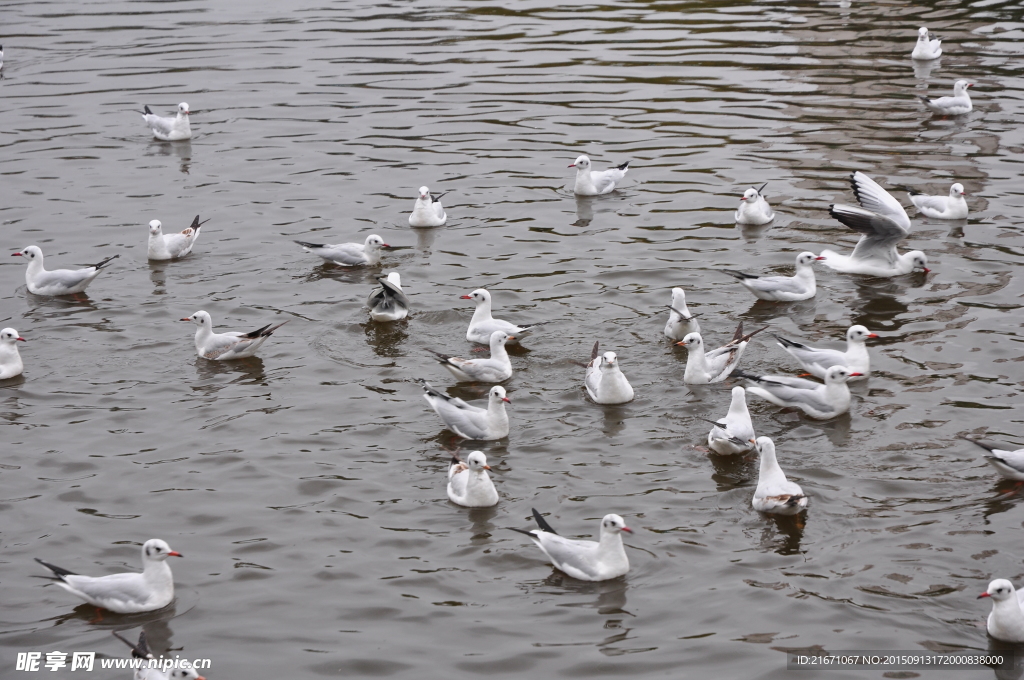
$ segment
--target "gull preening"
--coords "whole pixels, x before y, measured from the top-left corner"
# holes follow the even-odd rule
[[[448,480],[447,491],[448,498],[455,504],[466,507],[491,507],[498,503],[499,497],[492,480],[488,473],[491,468],[487,463],[486,455],[480,451],[472,451],[464,462],[454,453],[448,472]]]
[[[419,195],[414,205],[413,210],[408,219],[411,227],[432,227],[441,226],[446,223],[446,214],[440,201],[447,191],[434,197],[426,186],[420,186]]]
[[[494,383],[502,382],[511,378],[513,371],[510,359],[505,346],[508,341],[515,338],[502,331],[493,331],[489,342],[491,354],[490,358],[466,359],[452,356],[429,350],[444,367],[459,381],[469,381]]]
[[[767,181],[758,189],[748,188],[740,199],[740,204],[734,216],[735,222],[740,224],[757,225],[763,225],[773,220],[775,214],[766,199],[761,193],[767,184]]]
[[[621,532],[633,533],[620,516],[615,514],[607,514],[601,521],[600,538],[598,542],[565,538],[557,534],[536,509],[531,509],[539,528],[532,530],[512,529],[530,537],[549,559],[553,566],[573,578],[588,581],[601,581],[624,576],[629,571],[629,563],[622,541]]]
[[[210,220],[199,222],[199,215],[197,215],[190,226],[179,233],[162,234],[162,223],[158,220],[152,220],[149,224],[150,234],[148,244],[148,259],[158,261],[176,259],[183,257],[189,254],[199,236],[201,226]]]
[[[998,640],[1016,643],[1024,642],[1024,591],[1016,591],[1011,582],[1005,579],[997,579],[990,582],[986,591],[977,597],[979,599],[987,597],[992,600],[992,609],[987,620],[987,631],[989,635]]]
[[[928,217],[939,219],[957,220],[967,218],[969,211],[968,206],[964,197],[965,192],[962,183],[953,183],[950,188],[949,194],[945,196],[939,195],[928,195],[908,189],[909,198],[919,212]]]
[[[94,265],[76,270],[61,269],[49,271],[44,268],[44,258],[41,249],[36,246],[32,245],[25,248],[20,252],[13,253],[12,256],[22,256],[28,260],[25,278],[27,287],[30,292],[37,295],[54,296],[75,294],[83,292],[107,264],[120,256],[120,253],[107,258]]]
[[[609,405],[626,403],[634,399],[634,391],[619,367],[616,354],[608,351],[599,356],[599,341],[595,341],[592,351],[590,363],[586,365],[585,382],[585,387],[588,394],[595,403]]]
[[[960,437],[988,451],[983,456],[996,470],[1003,478],[1015,481],[1019,484],[1024,484],[1024,448],[1013,450],[1000,449],[979,441],[965,437]]]
[[[328,244],[318,244],[295,240],[306,252],[310,252],[331,263],[342,266],[375,265],[380,262],[381,248],[390,248],[380,236],[375,234],[369,234],[363,244],[356,243]]]
[[[134,669],[133,680],[206,680],[203,676],[199,675],[195,668],[185,667],[186,662],[180,664],[166,670],[161,667],[142,667]],[[149,646],[145,631],[140,631],[137,645],[131,642],[114,631],[111,633],[117,638],[130,647],[134,658],[150,660],[156,659]]]
[[[588,196],[605,194],[613,191],[628,171],[629,161],[615,167],[600,172],[591,170],[591,162],[587,155],[581,155],[569,167],[578,169],[574,189],[574,194]]]
[[[515,338],[512,344],[518,344],[521,339],[546,322],[541,322],[519,326],[501,319],[492,318],[491,294],[485,289],[476,289],[471,294],[459,296],[462,300],[474,300],[476,307],[466,334],[467,340],[479,344],[489,344],[493,333],[500,330]]]
[[[777,375],[754,375],[737,370],[736,375],[747,379],[753,383],[746,391],[781,407],[796,407],[812,418],[822,420],[834,418],[849,410],[851,397],[847,383],[848,378],[860,375],[842,366],[833,366],[825,371],[824,384],[800,378]]]
[[[735,270],[722,269],[721,271],[735,278],[759,299],[769,301],[779,301],[784,302],[805,300],[814,296],[816,292],[816,282],[813,267],[813,262],[822,258],[806,251],[799,254],[796,259],[796,270],[794,276],[790,277],[782,276],[761,276],[749,274]]]
[[[681,340],[690,333],[700,333],[700,326],[694,315],[689,312],[686,304],[685,293],[682,288],[676,287],[672,289],[672,303],[668,307],[670,311],[669,318],[664,329],[665,336],[672,340],[677,341]]]
[[[690,333],[676,345],[687,347],[688,353],[686,367],[684,373],[684,384],[709,384],[723,381],[735,370],[749,341],[754,336],[768,327],[764,327],[744,336],[741,320],[731,341],[725,345],[710,351],[705,350],[703,339],[699,333]]]
[[[754,446],[753,441],[755,433],[745,398],[745,391],[743,387],[737,386],[732,388],[730,405],[729,410],[725,418],[714,421],[705,419],[713,425],[707,439],[710,450],[722,455],[734,455],[749,452]]]
[[[970,112],[973,107],[967,88],[974,86],[966,80],[960,79],[955,82],[953,96],[947,96],[934,99],[918,95],[928,109],[936,113],[946,115],[961,115]]]
[[[752,501],[752,506],[757,511],[782,515],[795,515],[807,508],[808,499],[798,484],[789,481],[777,461],[774,442],[770,437],[762,436],[750,442],[756,445],[760,461],[758,482]]]
[[[416,380],[422,384],[426,401],[442,419],[448,429],[464,439],[489,441],[507,437],[509,433],[509,423],[504,404],[511,403],[502,387],[498,384],[490,389],[487,408],[475,407],[456,397],[452,397],[434,388],[423,379]]]
[[[170,556],[183,557],[180,553],[171,550],[165,540],[151,539],[144,543],[141,550],[143,567],[143,573],[121,573],[98,577],[80,575],[36,558],[37,561],[53,573],[52,580],[65,590],[98,607],[122,614],[153,611],[167,606],[174,598],[174,585],[171,569],[165,560]]]
[[[178,105],[176,116],[172,117],[163,117],[153,114],[148,106],[144,106],[143,119],[150,128],[155,138],[162,141],[177,141],[191,139],[189,116],[190,112],[188,103],[183,102]]]
[[[915,46],[912,52],[912,59],[919,60],[931,60],[940,57],[942,53],[941,46],[941,39],[931,35],[926,27],[920,27],[918,30],[918,38]]]
[[[180,319],[182,321],[193,321],[198,327],[195,336],[196,353],[199,357],[212,360],[231,360],[252,357],[271,334],[289,321],[273,325],[269,324],[256,330],[246,333],[231,331],[223,333],[213,333],[211,314],[200,309],[191,316]]]
[[[809,373],[823,380],[827,369],[835,365],[843,366],[860,377],[867,377],[870,372],[870,359],[865,340],[880,337],[861,325],[854,325],[849,328],[846,334],[847,344],[846,351],[824,348],[816,348],[787,339],[776,334],[771,334],[778,340],[778,344],[795,359]]]
[[[24,367],[16,341],[25,341],[14,328],[7,327],[0,331],[0,380],[4,380],[12,378],[22,374]]]
[[[384,322],[401,320],[407,317],[409,309],[409,302],[402,289],[400,274],[396,272],[391,272],[386,275],[378,275],[374,277],[380,285],[369,293],[366,303],[371,317],[374,321]]]

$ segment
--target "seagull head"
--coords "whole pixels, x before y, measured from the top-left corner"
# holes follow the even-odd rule
[[[169,545],[164,541],[160,539],[150,539],[144,543],[142,548],[143,562],[152,561],[165,561],[169,556],[184,557],[179,553],[171,550]]]
[[[950,189],[950,197],[954,198],[958,196],[963,196],[965,192],[962,184],[958,183],[954,183]]]
[[[766,453],[770,453],[774,454],[775,448],[774,442],[770,437],[762,436],[763,437],[751,438],[748,442],[755,445],[756,449],[759,454]]]
[[[383,241],[382,237],[376,234],[372,234],[366,237],[365,243],[365,247],[372,248],[381,248],[379,247],[389,248],[390,246]]]
[[[183,102],[178,105],[178,116],[188,116],[190,112],[188,103]]]
[[[613,352],[609,351],[610,352],[605,352],[602,356],[601,368],[603,369],[607,368],[610,369],[616,366],[617,359],[617,355]]]
[[[755,201],[759,195],[757,190],[751,187],[746,190],[740,200],[743,201]]]
[[[514,340],[515,336],[510,335],[502,331],[494,331],[491,335],[490,341],[492,346],[501,346],[506,344],[510,340]]]
[[[702,343],[702,336],[698,333],[694,332],[686,335],[683,339],[675,344],[679,346],[684,346],[688,348],[693,347],[699,347]]]
[[[826,371],[824,380],[826,384],[845,383],[851,377],[863,376],[863,374],[858,372],[852,372],[844,366],[832,366]]]
[[[919,269],[928,274],[930,270],[927,266],[928,262],[927,257],[922,251],[913,251],[905,255],[910,257],[915,271]]]
[[[157,236],[161,235],[162,231],[162,223],[158,220],[152,220],[149,224],[150,234],[153,236]]]
[[[212,328],[212,318],[208,312],[201,310],[188,317],[181,318],[180,321],[192,321],[198,326],[202,327],[204,326]]]
[[[419,200],[430,200],[430,194],[429,190],[427,186],[421,186],[419,189]]]
[[[797,256],[796,263],[797,266],[808,266],[812,265],[814,261],[826,259],[825,258],[817,256],[814,253],[807,251],[801,253]]]
[[[12,256],[22,256],[29,260],[33,260],[37,258],[42,258],[42,253],[41,249],[33,245],[31,245],[24,248],[19,252],[12,253]]]
[[[0,342],[13,345],[17,341],[25,341],[14,328],[4,328],[0,333]]]
[[[580,171],[584,171],[590,168],[590,159],[585,155],[581,155],[576,159],[574,163],[569,165],[568,167],[576,167]]]
[[[482,288],[473,291],[468,295],[463,295],[459,298],[461,299],[473,300],[478,304],[485,302],[490,302],[490,295],[488,291]]]
[[[966,89],[974,85],[966,80],[961,79],[956,81],[954,85],[954,96],[960,96],[966,93]]]
[[[977,599],[988,597],[997,602],[1003,601],[1008,599],[1014,595],[1015,590],[1011,582],[1005,579],[998,579],[991,581],[986,591],[977,597]]]
[[[928,29],[925,27],[920,27],[918,33],[919,31],[919,40],[928,40]]]
[[[484,470],[491,470],[491,467],[487,463],[485,454],[481,451],[472,451],[466,459],[467,464],[472,471],[477,472]]]
[[[633,530],[627,527],[622,517],[616,514],[608,514],[602,519],[601,530],[601,534],[617,534],[623,531],[632,534]]]
[[[506,393],[503,387],[499,386],[495,386],[490,389],[489,396],[491,401],[498,401],[506,403],[511,403],[509,399],[506,397]]]
[[[879,338],[879,335],[870,332],[867,328],[862,325],[854,325],[849,328],[847,332],[847,340],[850,342],[862,343],[869,339]]]

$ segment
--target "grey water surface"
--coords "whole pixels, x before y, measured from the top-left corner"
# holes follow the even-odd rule
[[[0,677],[31,677],[13,670],[17,652],[62,650],[127,655],[110,630],[147,628],[155,651],[214,659],[207,678],[426,677],[565,677],[878,678],[882,671],[787,672],[785,650],[986,650],[988,601],[975,600],[992,578],[1024,578],[1021,498],[959,434],[1024,445],[1021,278],[1024,273],[1024,8],[1017,2],[623,1],[599,4],[480,0],[302,2],[54,0],[0,6],[5,61],[0,82],[0,214],[5,253],[0,259],[0,323],[23,334],[24,378],[0,384]],[[756,430],[775,439],[781,464],[812,498],[805,520],[770,519],[750,509],[757,461],[708,457],[704,418],[725,415],[732,384],[684,386],[685,351],[662,336],[672,286],[682,286],[711,346],[727,341],[738,323],[837,348],[848,325],[859,322],[883,336],[872,344],[874,372],[846,416],[820,423],[751,399]],[[819,265],[817,297],[793,305],[758,302],[720,268],[789,273],[800,250],[850,249],[857,236],[827,216],[828,203],[854,201],[847,177],[859,168],[909,204],[899,185],[942,195],[962,181],[972,213],[957,223],[918,217],[904,247],[927,252],[932,272],[885,280],[837,274]],[[470,303],[459,297],[483,285],[491,290],[499,317],[547,324],[514,351],[508,440],[459,444],[426,405],[414,377],[477,400],[488,386],[455,385],[426,349],[466,355]],[[95,576],[138,567],[141,542],[160,536],[186,557],[174,562],[177,604],[153,615],[104,616],[42,580],[34,556]],[[592,537],[604,513],[619,512],[632,528],[629,576],[597,585],[555,573],[527,538],[506,528],[531,526],[535,506],[566,536]],[[41,299],[25,291],[23,261],[5,254],[38,244],[54,269],[121,255],[81,297]],[[247,330],[289,319],[255,358],[228,364],[196,359],[187,315],[205,308],[219,329]],[[503,500],[492,510],[459,509],[444,494],[450,449],[486,451]],[[595,341],[617,354],[638,398],[622,407],[598,407],[584,398],[581,367]],[[379,267],[346,269],[322,263],[291,241],[359,242],[373,232],[393,246]],[[373,324],[362,305],[377,273],[399,270],[414,310],[406,323]],[[192,256],[180,262],[147,263],[147,222],[159,218],[167,231],[184,229],[196,214],[209,218]],[[632,161],[620,190],[597,198],[574,198],[570,163],[583,152],[600,168]],[[167,116],[183,100],[195,110],[191,142],[156,143],[137,114],[144,104]],[[745,188],[764,182],[777,216],[769,228],[738,228],[731,217]],[[948,120],[927,113],[915,95],[947,95],[958,77],[973,81],[974,112]],[[447,227],[413,231],[406,217],[422,184],[446,195]],[[800,371],[764,332],[742,359],[749,371]],[[921,24],[945,38],[941,60],[916,64],[908,57]],[[982,671],[916,671],[930,677],[994,677]]]

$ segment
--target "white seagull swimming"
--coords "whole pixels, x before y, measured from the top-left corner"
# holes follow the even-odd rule
[[[987,620],[987,631],[989,635],[998,640],[1016,643],[1024,642],[1024,591],[1016,591],[1011,582],[1003,578],[991,581],[986,591],[977,597],[978,599],[989,597],[992,601],[992,610]]]
[[[748,387],[747,391],[781,407],[796,407],[812,418],[821,420],[830,419],[848,411],[851,400],[847,379],[858,376],[842,366],[833,366],[825,372],[824,384],[800,378],[776,375],[751,375],[738,370],[735,375],[748,379],[754,384]]]
[[[773,220],[775,214],[766,199],[761,193],[767,184],[767,182],[758,189],[752,187],[747,189],[741,198],[739,206],[734,216],[735,222],[740,224],[757,225],[763,225]]]
[[[19,341],[25,341],[14,328],[7,327],[0,331],[0,380],[4,380],[12,378],[22,374],[24,367],[16,342]]]
[[[142,550],[143,573],[120,573],[97,577],[80,575],[36,558],[37,561],[53,573],[52,579],[65,590],[96,606],[116,613],[125,614],[153,611],[167,606],[174,598],[174,585],[171,569],[165,560],[170,556],[183,557],[180,553],[171,550],[165,540],[151,539],[143,543]]]
[[[767,328],[767,326],[744,336],[741,320],[731,341],[722,347],[706,352],[702,337],[699,333],[690,333],[681,341],[677,345],[686,347],[688,351],[687,362],[684,372],[684,384],[709,384],[723,381],[735,370],[749,341],[753,336]]]
[[[595,403],[608,405],[617,404],[623,404],[632,401],[634,397],[634,390],[620,369],[615,352],[609,352],[599,355],[599,340],[593,346],[590,364],[586,365],[585,382],[586,390],[589,396]]]
[[[152,220],[149,224],[150,234],[148,244],[148,259],[152,261],[158,261],[176,259],[183,257],[191,253],[193,246],[198,238],[201,226],[210,220],[200,222],[198,214],[189,227],[179,233],[162,234],[162,223],[158,220]]]
[[[964,437],[960,437],[988,451],[983,457],[993,466],[1002,477],[1015,481],[1019,484],[1024,484],[1024,448],[1013,450],[1005,450],[994,447],[980,441]]]
[[[107,258],[94,265],[76,270],[61,269],[48,271],[44,268],[44,258],[41,249],[36,246],[32,245],[25,248],[20,252],[13,253],[12,256],[21,256],[29,260],[25,278],[28,291],[36,295],[55,296],[75,294],[83,292],[98,275],[103,267],[120,256],[120,253]]]
[[[669,318],[664,329],[665,336],[672,340],[677,341],[681,340],[690,333],[700,333],[700,326],[694,315],[689,312],[686,304],[685,293],[682,288],[676,287],[672,289],[672,303],[668,307],[670,311]]]
[[[454,453],[448,472],[448,480],[447,491],[448,498],[455,504],[466,507],[491,507],[498,503],[499,497],[492,480],[488,473],[491,469],[483,452],[479,451],[472,451],[464,462]]]
[[[909,198],[921,213],[928,217],[939,219],[955,220],[964,219],[968,216],[969,210],[964,196],[965,192],[962,183],[953,183],[947,196],[935,195],[928,195],[908,189]]]
[[[789,481],[777,461],[774,442],[771,438],[763,436],[750,441],[755,444],[760,458],[758,483],[752,501],[752,506],[757,511],[782,515],[795,515],[807,508],[808,499],[798,484]]]
[[[223,333],[213,333],[211,314],[200,309],[191,316],[180,319],[182,321],[193,321],[198,327],[195,336],[196,353],[199,357],[212,360],[231,360],[252,357],[271,334],[289,321],[273,325],[269,324],[256,330],[246,333],[231,331]]]
[[[600,538],[599,542],[564,538],[556,533],[536,509],[531,509],[539,529],[532,530],[512,529],[530,537],[549,559],[553,566],[573,578],[588,581],[603,581],[625,575],[629,569],[629,563],[622,541],[621,532],[633,533],[620,516],[615,514],[607,514],[601,521]]]
[[[369,234],[363,244],[356,243],[328,244],[318,244],[295,240],[306,252],[310,252],[331,263],[342,266],[375,265],[379,263],[381,255],[380,248],[390,248],[379,235]]]
[[[755,436],[753,425],[746,402],[744,387],[737,386],[732,388],[730,408],[725,418],[715,421],[704,419],[714,426],[709,433],[707,439],[710,450],[722,455],[734,455],[748,452],[755,446],[752,442]]]
[[[133,680],[207,680],[191,667],[183,667],[190,662],[185,661],[165,670],[161,666],[151,667],[144,666],[134,669]],[[150,660],[156,659],[149,646],[145,631],[139,633],[138,643],[134,644],[114,631],[111,633],[117,638],[130,647],[134,658]]]
[[[460,437],[472,440],[496,440],[509,436],[509,423],[504,404],[511,403],[501,385],[490,388],[488,405],[486,409],[473,406],[458,398],[447,395],[434,388],[424,380],[416,379],[423,386],[425,399],[445,423],[446,427]]]
[[[386,275],[381,274],[374,277],[381,285],[372,290],[368,296],[366,303],[372,319],[379,322],[397,321],[407,317],[409,309],[409,302],[402,289],[400,274],[393,271]]]
[[[444,367],[459,381],[470,381],[495,383],[502,382],[511,378],[513,371],[510,359],[505,346],[508,341],[516,339],[503,331],[493,331],[490,340],[490,348],[491,354],[490,358],[466,359],[452,356],[429,350]]]
[[[778,301],[783,302],[805,300],[814,296],[816,292],[816,282],[813,267],[813,261],[824,259],[809,252],[801,252],[796,259],[796,268],[795,275],[791,277],[779,276],[761,276],[749,274],[735,270],[720,270],[735,278],[759,299],[769,301]]]
[[[787,339],[776,334],[771,334],[778,340],[778,344],[795,359],[809,373],[823,380],[827,369],[835,365],[843,366],[862,377],[867,377],[870,372],[870,357],[865,343],[867,339],[872,339],[880,337],[861,325],[854,325],[849,328],[846,334],[847,344],[846,351],[824,348],[815,348]]]
[[[947,96],[934,99],[918,95],[926,107],[935,113],[946,115],[961,115],[969,112],[974,108],[967,90],[974,85],[966,80],[961,79],[954,82],[954,93],[952,97]]]
[[[622,180],[628,171],[629,160],[619,166],[599,172],[591,170],[591,162],[587,155],[581,155],[569,167],[578,169],[574,189],[574,194],[588,196],[599,195],[609,193],[615,189],[618,182]]]
[[[434,197],[426,186],[420,186],[419,195],[416,201],[412,212],[409,217],[409,224],[413,227],[432,227],[441,226],[446,223],[446,214],[440,201],[446,192]]]
[[[489,344],[493,333],[500,330],[516,338],[513,344],[519,344],[519,340],[546,322],[541,322],[519,326],[504,320],[492,318],[491,294],[483,288],[475,290],[471,294],[459,296],[462,300],[474,300],[476,307],[466,334],[467,340],[479,344]]]
[[[155,138],[162,141],[174,141],[187,140],[191,138],[191,134],[189,118],[190,112],[188,103],[183,102],[178,105],[176,116],[172,117],[161,117],[153,114],[148,106],[144,106],[143,119],[150,128]]]
[[[919,60],[931,60],[940,57],[942,53],[941,46],[941,39],[931,35],[926,27],[920,27],[918,30],[918,38],[915,46],[912,52],[912,59]]]

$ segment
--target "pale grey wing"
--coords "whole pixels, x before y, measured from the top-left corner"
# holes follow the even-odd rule
[[[260,340],[263,338],[248,339],[250,338],[242,338],[243,334],[239,332],[225,332],[227,333],[214,334],[209,337],[202,348],[203,356],[207,358],[216,358],[230,351],[241,351],[255,340]]]
[[[617,169],[611,169],[601,172],[591,172],[591,179],[598,193],[604,193],[611,190],[617,182],[623,178],[625,173]]]
[[[910,218],[901,204],[890,194],[872,179],[860,171],[855,171],[851,177],[851,182],[856,198],[863,208],[889,218],[909,232],[911,228]]]
[[[502,331],[512,335],[524,335],[529,332],[528,330],[520,331],[519,327],[509,322],[499,319],[493,319],[474,326],[474,332],[481,335],[486,335],[488,339],[496,331]]]
[[[78,575],[69,575],[64,577],[64,582],[83,594],[95,600],[108,600],[113,599],[140,604],[144,604],[150,599],[152,592],[147,586],[141,574],[131,573],[122,573],[99,577],[93,577]]]
[[[445,217],[445,213],[444,209],[442,205],[439,201],[432,202],[432,205],[437,219],[442,219]]]
[[[761,376],[761,380],[755,381],[755,384],[763,386],[766,382],[803,390],[814,390],[821,387],[822,383],[817,382],[795,377],[774,375]]]
[[[322,256],[337,263],[347,265],[353,265],[364,264],[369,261],[362,244],[347,243],[343,244],[325,246],[322,250]]]
[[[759,382],[755,385],[761,388],[787,403],[805,405],[818,412],[827,413],[832,411],[836,407],[823,399],[818,389],[804,389],[773,382]],[[821,384],[802,381],[819,388]]]
[[[918,209],[931,209],[940,212],[945,211],[948,207],[948,196],[935,196],[918,194],[909,196],[912,202]]]
[[[469,473],[467,469],[463,469],[456,473],[449,478],[449,490],[450,494],[461,498],[465,497],[468,485]]]
[[[585,377],[585,385],[592,398],[596,398],[601,378],[600,370],[597,365],[598,359],[594,359],[587,365]]]
[[[162,117],[152,114],[148,114],[144,116],[147,124],[153,131],[166,136],[172,132],[175,119]]]
[[[802,495],[803,493],[799,485],[784,478],[779,479],[774,479],[760,487],[756,490],[763,494],[763,497],[773,497],[787,495]]]
[[[798,294],[807,292],[807,286],[803,281],[794,277],[774,276],[745,279],[742,282],[750,288],[769,293],[789,293]]]
[[[720,373],[732,362],[736,360],[737,353],[742,350],[742,346],[730,344],[705,353],[705,359],[712,375],[716,375]]]
[[[167,249],[172,257],[179,257],[188,249],[191,243],[190,237],[180,233],[164,235],[164,242]]]
[[[84,269],[74,270],[63,269],[41,272],[33,281],[34,286],[45,287],[56,285],[69,288],[80,284],[93,276],[97,271],[95,267],[89,267]]]
[[[890,218],[855,206],[836,204],[829,207],[830,215],[851,229],[863,234],[851,255],[852,259],[884,261],[894,266],[897,259],[896,244],[908,235],[909,231]]]
[[[555,565],[557,567],[571,576],[578,578],[593,580],[599,577],[599,566],[597,558],[599,543],[592,541],[586,541],[570,539],[554,534],[546,532],[534,532],[539,544]]]
[[[500,373],[502,367],[500,363],[491,359],[465,359],[457,357],[449,357],[446,362],[466,374],[470,378],[476,380],[484,380],[495,376]]]
[[[847,366],[845,353],[837,350],[807,347],[803,347],[784,347],[784,349],[798,360],[801,364],[808,365],[816,365],[826,369],[834,365]]]
[[[454,399],[447,401],[436,400],[436,409],[443,420],[451,428],[456,429],[458,433],[472,439],[479,439],[488,436],[487,425],[487,410],[471,406],[460,399]]]

